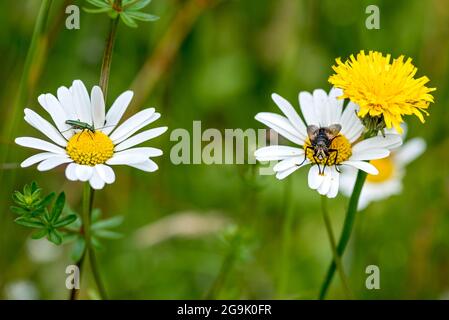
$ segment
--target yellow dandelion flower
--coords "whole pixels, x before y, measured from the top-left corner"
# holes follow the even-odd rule
[[[424,86],[430,80],[425,76],[414,79],[417,69],[412,63],[411,57],[405,61],[402,55],[390,63],[391,55],[383,56],[381,52],[370,51],[367,56],[363,50],[356,56],[352,55],[344,64],[340,58],[336,59],[337,64],[332,67],[336,74],[329,77],[329,82],[338,88],[343,89],[343,95],[338,98],[342,99],[347,98],[360,106],[358,116],[363,120],[376,119],[383,123],[381,127],[375,127],[379,130],[386,126],[388,128],[394,127],[397,131],[402,132],[400,125],[403,121],[402,115],[415,115],[424,123],[424,114],[429,115],[426,110],[434,99],[430,92],[437,89]],[[363,121],[369,123],[374,121]]]

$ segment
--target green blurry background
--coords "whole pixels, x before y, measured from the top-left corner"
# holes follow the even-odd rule
[[[345,57],[362,49],[413,57],[419,75],[427,75],[437,89],[427,122],[422,126],[416,118],[409,118],[409,137],[422,136],[428,144],[427,152],[408,167],[403,194],[372,205],[359,214],[344,263],[355,296],[362,299],[449,298],[449,232],[448,127],[449,31],[449,0],[358,1],[340,0],[155,0],[144,10],[162,17],[155,23],[140,22],[137,30],[120,24],[114,54],[108,94],[108,106],[122,92],[130,88],[137,93],[129,114],[154,105],[163,116],[155,125],[168,125],[169,132],[148,144],[164,149],[164,156],[156,159],[161,169],[151,175],[125,166],[115,169],[118,178],[114,184],[96,193],[95,204],[107,216],[124,215],[123,239],[103,241],[104,249],[97,254],[109,297],[127,299],[202,298],[212,291],[212,298],[274,298],[315,299],[332,255],[320,210],[320,196],[307,187],[307,170],[300,170],[282,182],[271,176],[259,176],[255,165],[174,165],[170,163],[170,130],[181,127],[191,131],[193,120],[202,120],[202,128],[263,128],[253,117],[259,111],[279,112],[269,96],[275,91],[296,104],[299,90],[330,89],[327,80],[336,57]],[[81,1],[54,0],[47,25],[46,49],[34,61],[26,89],[27,103],[14,107],[26,55],[40,4],[38,0],[0,1],[0,105],[1,151],[11,150],[2,168],[3,181],[0,187],[0,298],[26,297],[66,299],[69,293],[65,286],[65,267],[70,263],[70,245],[58,247],[41,243],[30,243],[28,230],[14,223],[15,216],[9,210],[12,192],[35,179],[47,192],[65,190],[70,206],[76,210],[81,208],[82,183],[66,182],[62,168],[42,173],[33,168],[21,169],[17,165],[34,151],[13,145],[12,137],[39,134],[22,120],[23,108],[27,106],[45,115],[36,98],[42,92],[55,93],[59,85],[69,86],[74,79],[82,79],[89,89],[98,82],[104,43],[109,23],[108,16],[81,13],[81,30],[66,30],[64,9],[69,4],[91,6]],[[330,201],[331,216],[337,236],[341,228],[347,200],[341,195]],[[381,273],[381,290],[365,289],[365,267],[371,264],[379,265]],[[378,4],[381,16],[381,30],[367,30],[365,8],[370,4]],[[345,298],[339,280],[336,276],[329,292],[329,298]],[[83,279],[82,288],[96,288],[88,275]],[[11,137],[6,130],[15,117],[17,122]],[[291,237],[286,246],[285,230],[290,228]],[[82,297],[92,296],[88,290],[82,290]],[[286,221],[287,211],[292,210],[292,219]]]

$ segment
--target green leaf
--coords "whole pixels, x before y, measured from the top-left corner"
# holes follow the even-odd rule
[[[103,8],[92,9],[94,8],[87,8],[83,7],[83,10],[88,13],[94,13],[92,14],[107,12],[113,11],[114,10],[109,7]]]
[[[91,242],[93,247],[98,250],[102,250],[103,249],[103,245],[100,242],[96,237],[92,236],[91,238]]]
[[[76,233],[71,233],[61,232],[61,233],[63,240],[63,244],[72,242],[76,240],[80,237],[80,235]]]
[[[60,228],[68,225],[74,222],[77,218],[77,216],[73,214],[71,215],[69,215],[62,218],[52,225],[55,228]]]
[[[84,238],[80,237],[79,237],[75,243],[74,243],[70,256],[72,260],[76,262],[80,261],[82,256],[83,256],[85,249],[85,242]]]
[[[91,217],[91,222],[94,223],[100,220],[101,214],[102,214],[101,209],[97,208],[94,208],[92,211]]]
[[[31,212],[26,209],[20,207],[12,206],[11,205],[10,210],[14,213],[20,215],[29,215],[30,213]]]
[[[123,216],[117,216],[110,218],[99,221],[92,224],[91,228],[92,230],[107,229],[113,228],[117,227],[122,224],[123,220]]]
[[[56,193],[52,192],[39,202],[36,206],[38,209],[46,207],[51,203]]]
[[[141,12],[130,11],[126,11],[126,13],[128,16],[137,20],[144,21],[155,21],[159,19],[159,17],[154,15]]]
[[[123,237],[124,236],[120,233],[114,231],[106,230],[98,230],[95,232],[95,236],[106,239],[119,239]]]
[[[22,205],[26,204],[26,202],[24,196],[18,191],[14,191],[12,197],[13,197],[13,201],[17,203],[18,204],[22,204]]]
[[[114,10],[110,10],[108,13],[109,17],[112,19],[116,19],[118,15],[118,12]]]
[[[127,15],[127,13],[121,13],[120,16],[121,20],[128,26],[133,28],[137,28],[138,25],[136,24],[134,20]]]
[[[50,231],[49,229],[48,235],[47,237],[49,241],[53,242],[54,244],[59,245],[62,243],[62,236],[56,230],[52,229]]]
[[[133,10],[139,10],[143,8],[149,4],[153,0],[140,0],[142,1],[138,1],[134,4],[130,5],[130,7],[129,8]]]
[[[65,204],[65,193],[63,192],[61,192],[58,196],[53,207],[50,217],[51,221],[54,222],[58,221],[59,218],[61,214]]]
[[[42,229],[32,234],[31,237],[33,239],[40,239],[44,237],[48,234],[48,229]]]
[[[107,2],[99,0],[85,0],[89,3],[93,5],[101,8],[108,7],[110,8],[110,4]]]
[[[16,219],[15,218],[15,222],[20,225],[27,227],[36,228],[45,228],[45,224],[35,219],[31,218],[24,217],[20,217]]]
[[[31,192],[32,194],[38,191],[41,191],[41,189],[40,189],[35,181],[32,181],[31,186]]]

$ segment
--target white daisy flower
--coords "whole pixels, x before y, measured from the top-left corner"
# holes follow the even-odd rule
[[[400,147],[391,151],[390,157],[370,161],[379,171],[379,175],[368,175],[361,192],[358,206],[358,210],[363,210],[372,202],[382,200],[394,195],[402,193],[402,181],[405,174],[405,167],[411,162],[421,155],[426,150],[426,144],[423,138],[413,138]],[[356,171],[349,168],[342,172],[340,184],[343,194],[350,196],[356,179]],[[401,137],[405,138],[405,134],[406,128],[402,128],[404,133]]]
[[[336,197],[339,188],[340,166],[351,166],[373,175],[378,174],[378,170],[371,164],[364,161],[384,158],[391,154],[389,150],[402,144],[402,138],[396,134],[388,134],[384,137],[378,136],[359,141],[364,128],[356,113],[359,107],[350,101],[344,109],[343,100],[337,99],[343,92],[339,89],[333,88],[328,95],[324,90],[318,89],[312,93],[306,92],[299,92],[299,99],[300,106],[305,123],[300,117],[291,104],[279,95],[273,93],[272,98],[283,113],[285,117],[278,114],[265,112],[257,114],[255,118],[295,144],[299,147],[277,145],[264,147],[255,151],[255,158],[260,161],[268,161],[281,160],[274,167],[277,179],[283,179],[301,167],[310,164],[312,165],[309,171],[308,178],[309,187],[330,198]],[[331,125],[333,129],[340,129],[337,136],[331,140],[328,156],[323,157],[316,153],[311,145],[308,133],[319,128],[329,128]]]
[[[160,135],[166,131],[168,127],[160,127],[147,130],[134,135],[138,131],[159,118],[160,114],[153,108],[144,109],[118,125],[133,96],[133,91],[126,91],[117,98],[107,113],[105,113],[105,104],[102,90],[97,86],[93,86],[90,97],[82,81],[76,79],[70,88],[62,86],[57,91],[57,97],[49,93],[40,95],[38,99],[41,106],[48,112],[56,126],[52,124],[30,109],[25,109],[25,121],[49,138],[51,142],[32,137],[20,137],[15,139],[16,143],[22,146],[45,151],[31,156],[21,163],[21,167],[27,167],[39,163],[37,167],[38,171],[47,171],[63,164],[68,164],[65,171],[67,179],[74,181],[88,181],[93,189],[102,189],[105,184],[112,184],[115,180],[115,175],[111,165],[127,165],[148,172],[157,171],[158,165],[149,158],[162,155],[161,149],[146,147],[133,147]],[[69,125],[67,121],[78,121],[88,125],[95,130],[82,129]]]

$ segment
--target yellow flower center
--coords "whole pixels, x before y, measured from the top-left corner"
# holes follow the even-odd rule
[[[367,177],[367,181],[373,183],[380,183],[384,182],[388,180],[392,177],[395,170],[395,166],[393,161],[391,157],[387,157],[387,158],[372,160],[369,162],[373,165],[378,169],[379,173],[378,175],[370,175],[370,173]]]
[[[347,138],[341,134],[338,134],[332,141],[328,149],[328,156],[321,159],[314,155],[317,149],[312,147],[309,139],[305,140],[304,149],[306,152],[307,158],[313,163],[317,163],[321,165],[326,164],[326,160],[328,166],[340,163],[347,160],[352,154],[352,150],[351,145]]]
[[[108,136],[99,131],[92,132],[87,130],[83,130],[70,138],[66,147],[67,154],[78,164],[94,166],[95,165],[104,163],[113,156],[114,144]]]

